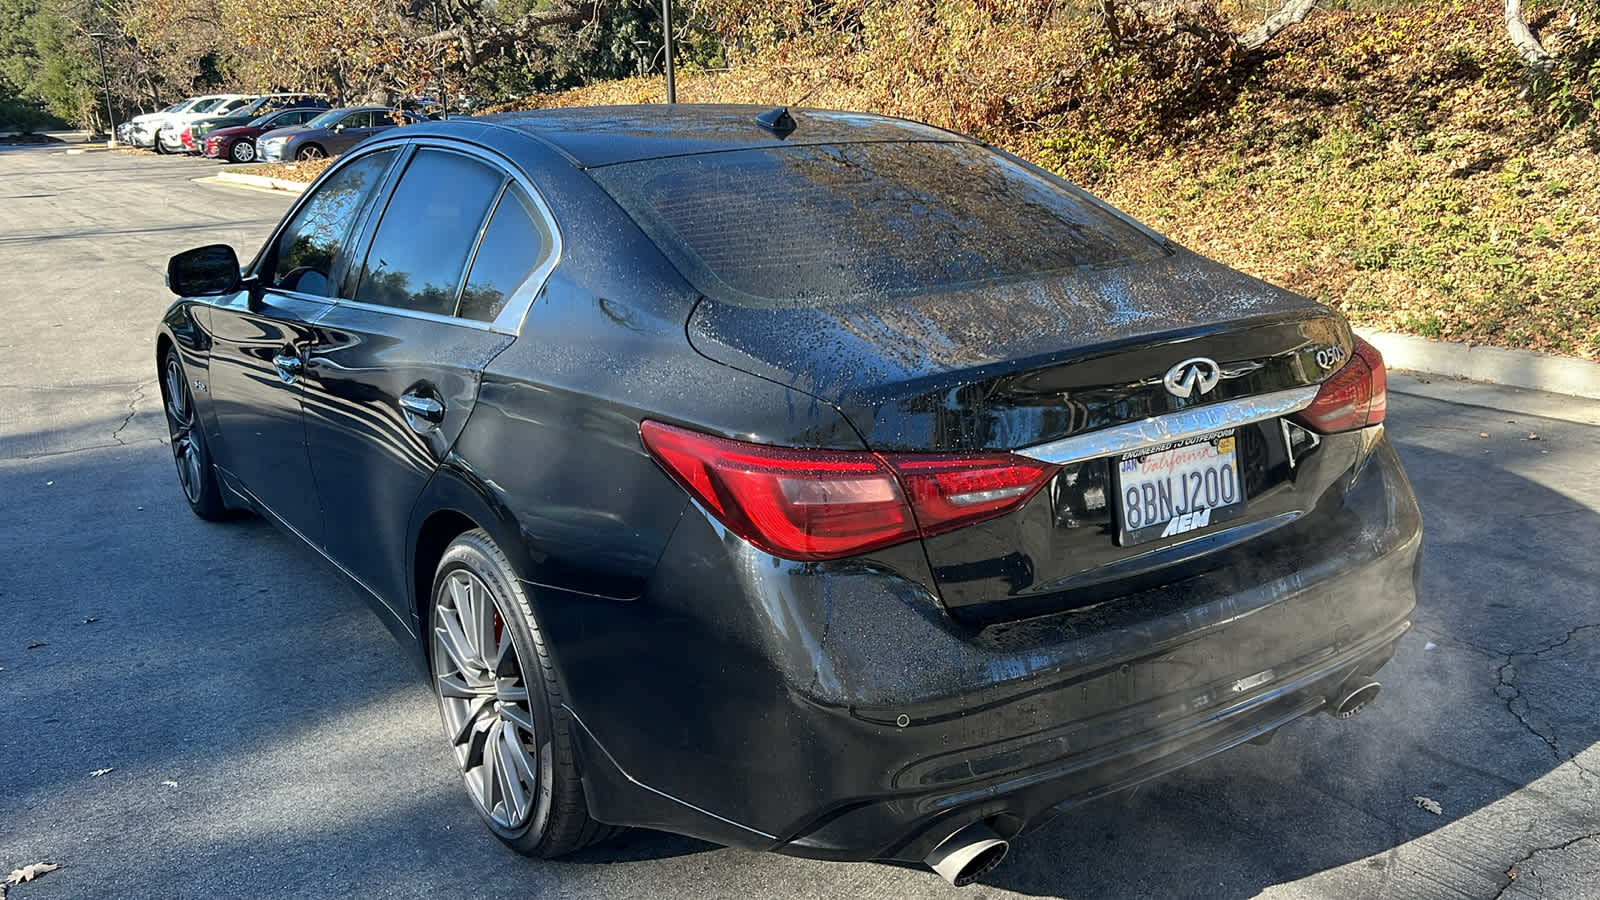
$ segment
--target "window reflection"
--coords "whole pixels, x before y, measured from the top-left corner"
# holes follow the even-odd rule
[[[395,151],[387,150],[361,157],[330,176],[305,203],[279,238],[272,283],[282,289],[321,296],[333,296],[336,287],[331,281],[347,242],[356,216],[392,161]]]
[[[522,190],[513,185],[507,191],[495,210],[473,263],[467,285],[461,296],[457,316],[491,323],[526,280],[545,253],[550,239],[537,223],[543,222]]]

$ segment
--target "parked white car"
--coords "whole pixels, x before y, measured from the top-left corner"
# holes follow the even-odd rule
[[[237,109],[256,98],[256,94],[204,94],[186,100],[179,109],[152,115],[144,124],[142,139],[134,138],[134,144],[152,149],[159,154],[173,154],[182,150],[182,144],[178,142],[178,129],[207,115],[221,115],[224,110]]]
[[[202,102],[183,110],[165,115],[156,134],[154,149],[159,153],[170,153],[193,152],[182,144],[180,135],[184,127],[197,120],[215,116],[224,116],[248,106],[258,99],[259,95],[247,94],[224,94],[209,96]]]
[[[139,148],[150,149],[154,147],[159,123],[164,122],[167,116],[184,111],[208,98],[201,95],[185,99],[160,110],[135,116],[127,124],[126,137],[118,137]]]

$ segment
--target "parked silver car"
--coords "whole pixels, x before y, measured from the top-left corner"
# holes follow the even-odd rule
[[[367,137],[398,125],[419,123],[425,120],[416,114],[395,108],[377,106],[333,109],[299,127],[279,129],[259,137],[256,142],[256,158],[266,162],[319,159],[340,154]]]

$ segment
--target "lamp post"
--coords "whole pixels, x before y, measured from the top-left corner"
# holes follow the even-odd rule
[[[109,80],[104,49],[104,40],[111,38],[110,34],[95,32],[88,35],[96,40],[97,49],[99,54],[107,116],[108,148],[117,146],[116,128],[109,85]]]
[[[672,0],[662,0],[662,11],[664,34],[665,72],[667,97],[665,101],[669,104],[676,104],[675,79],[675,72],[673,46]]]

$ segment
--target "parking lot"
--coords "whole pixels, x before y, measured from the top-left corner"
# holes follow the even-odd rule
[[[480,826],[448,760],[428,686],[408,654],[332,568],[261,521],[208,525],[187,511],[175,478],[155,378],[154,325],[169,299],[161,278],[168,255],[199,244],[230,242],[247,260],[289,204],[289,196],[194,182],[217,171],[216,163],[118,150],[77,154],[46,147],[0,150],[0,559],[0,874],[36,861],[64,867],[10,890],[9,900],[72,897],[355,896],[616,897],[1600,897],[1600,424],[1600,403],[1475,390],[1472,405],[1450,401],[1450,385],[1396,378],[1387,421],[1423,506],[1427,527],[1421,603],[1373,707],[1349,722],[1321,716],[1289,725],[1269,746],[1244,746],[1115,798],[1076,809],[1017,841],[1005,865],[962,892],[917,867],[831,864],[732,850],[642,831],[559,863],[514,857]]]

